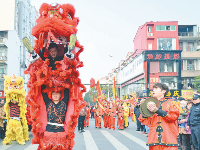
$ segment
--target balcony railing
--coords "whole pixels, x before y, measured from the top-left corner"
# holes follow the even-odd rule
[[[193,36],[193,32],[178,32],[178,36]]]

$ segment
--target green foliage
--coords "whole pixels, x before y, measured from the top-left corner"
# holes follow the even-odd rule
[[[92,92],[95,90],[96,90],[96,86],[92,89],[91,89],[85,94],[84,99],[87,103],[90,102],[90,104],[93,104],[93,94],[96,94]],[[102,91],[105,90],[105,94],[102,93],[102,95],[106,97],[107,99],[108,97],[108,85],[100,85]],[[112,87],[114,86],[110,85],[109,86],[109,97],[112,97],[113,95],[113,91]],[[116,86],[116,88],[116,93],[119,93],[117,92],[118,90]],[[96,95],[97,97],[97,92]]]
[[[195,83],[194,81],[194,86],[198,91],[199,93],[200,91],[200,76],[196,76],[194,79]]]

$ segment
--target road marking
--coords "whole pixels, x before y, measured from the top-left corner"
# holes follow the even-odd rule
[[[133,141],[141,146],[147,150],[150,148],[147,146],[146,147],[146,143],[138,138],[130,134],[125,131],[119,131],[119,133],[120,133],[127,137]]]
[[[14,145],[15,144],[10,144],[12,145],[2,145],[0,146],[0,150],[5,150]]]
[[[111,144],[118,150],[129,150],[127,147],[120,142],[113,136],[107,131],[103,131],[102,129],[101,133],[108,139],[108,142],[109,140]]]
[[[86,150],[98,150],[98,148],[89,130],[85,130],[85,132],[83,132],[84,139],[86,147]]]
[[[39,144],[33,144],[31,143],[28,147],[23,150],[36,150],[38,148]]]

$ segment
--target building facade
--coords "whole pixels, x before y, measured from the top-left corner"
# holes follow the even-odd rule
[[[193,89],[194,87],[194,82],[193,82],[195,77],[200,75],[200,39],[199,32],[197,28],[197,25],[178,25],[179,46],[179,49],[182,50],[182,83],[183,89]]]
[[[180,44],[179,42],[180,38],[180,33],[179,28],[178,21],[170,21],[166,22],[148,22],[143,25],[139,27],[134,39],[134,51],[131,55],[131,61],[137,60],[138,56],[142,57],[143,62],[136,65],[132,63],[128,63],[122,70],[118,72],[118,76],[122,78],[126,76],[130,73],[132,68],[132,71],[139,73],[135,75],[130,75],[130,77],[125,80],[118,81],[122,86],[122,94],[124,97],[129,94],[136,92],[138,96],[152,96],[152,90],[154,84],[159,82],[164,83],[169,87],[170,91],[167,96],[171,97],[172,96],[178,96],[182,95],[182,91],[183,87],[182,78],[184,69],[183,60],[186,54],[182,54],[182,49],[179,50]],[[138,67],[139,71],[133,69],[134,67]],[[125,72],[124,74],[123,69]]]
[[[11,38],[13,43],[18,43],[18,40],[22,41],[23,37],[27,37],[30,39],[32,46],[33,44],[34,38],[32,35],[31,37],[32,27],[37,23],[35,22],[39,15],[38,11],[34,8],[36,7],[31,6],[31,1],[29,0],[7,0],[5,1],[0,1],[0,13],[5,15],[0,15],[0,21],[4,23],[0,23],[0,36],[0,40],[5,40],[10,42]],[[18,76],[22,76],[24,78],[25,82],[24,86],[26,93],[28,90],[27,85],[29,76],[24,74],[24,70],[26,69],[30,62],[29,61],[30,55],[26,50],[22,43],[15,46],[15,53],[11,53],[11,55],[8,55],[11,49],[10,50],[11,45],[7,44],[3,41],[2,42],[1,47],[5,47],[0,49],[4,49],[7,60],[9,60],[9,57],[11,58],[17,55],[19,62],[12,66],[13,64],[9,61],[5,64],[5,68],[7,68],[8,70],[9,66],[10,66],[14,68],[14,66],[20,70],[18,75],[17,71]],[[14,34],[14,32],[16,32],[18,36],[14,35],[15,39],[14,37],[8,35]],[[12,75],[6,70],[6,69],[4,74]],[[0,81],[0,86],[3,86],[1,82]]]

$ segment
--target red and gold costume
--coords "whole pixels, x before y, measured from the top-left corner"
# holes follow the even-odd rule
[[[90,110],[87,106],[86,109],[86,115],[84,123],[85,124],[83,125],[88,127],[89,125],[89,120],[90,114]]]
[[[134,105],[132,105],[130,109],[130,116],[133,122],[135,120],[134,117],[135,117],[134,114]]]
[[[115,122],[116,110],[116,106],[117,105],[113,104],[111,110],[111,116],[110,114],[111,118],[110,116],[111,124],[111,129],[115,130]]]
[[[112,109],[110,108],[108,109],[107,122],[107,126],[110,130],[111,128],[111,117]]]
[[[103,117],[104,127],[107,128],[108,126],[108,119],[109,109],[107,105],[105,105],[103,111],[102,109],[103,113]]]
[[[120,105],[122,104],[119,104],[118,109],[118,129],[119,129],[123,130],[124,128],[124,110],[123,106]]]
[[[169,100],[163,98],[160,101],[161,106],[152,117],[144,118],[141,114],[139,118],[140,122],[146,125],[150,126],[148,138],[147,143],[148,147],[149,145],[149,150],[178,150],[178,144],[177,137],[179,133],[178,125],[177,120],[179,116],[179,107],[177,103],[177,102],[174,101],[169,99]]]
[[[79,73],[78,68],[83,67],[83,62],[79,58],[80,53],[83,52],[83,46],[79,44],[78,40],[76,40],[77,27],[79,20],[75,15],[75,11],[74,7],[70,4],[65,4],[61,5],[56,3],[50,5],[45,3],[41,7],[39,11],[40,15],[38,19],[36,20],[37,24],[33,27],[32,34],[35,38],[34,52],[38,54],[43,47],[43,40],[47,38],[48,44],[47,42],[46,50],[44,55],[45,59],[44,61],[39,57],[35,60],[31,62],[25,73],[30,75],[29,81],[27,85],[30,89],[26,98],[27,103],[30,105],[30,111],[32,122],[32,131],[33,135],[32,144],[39,144],[38,149],[67,149],[71,150],[75,144],[74,140],[75,134],[75,128],[78,122],[79,113],[82,108],[85,107],[86,103],[83,99],[83,94],[86,90],[85,86],[81,83],[81,79],[79,77]],[[47,120],[47,113],[46,106],[42,94],[45,93],[47,94],[50,100],[52,100],[51,96],[53,91],[62,93],[61,99],[63,99],[63,94],[65,89],[69,89],[69,94],[67,106],[67,111],[63,115],[65,116],[64,123],[60,125],[65,129],[63,132],[47,132],[45,127],[49,124]],[[48,55],[49,54],[48,47],[51,40],[58,44],[58,55],[63,57],[63,52],[62,45],[59,39],[61,37],[66,37],[70,42],[68,46],[72,52],[75,56],[72,60],[65,55],[61,61],[55,61],[56,66],[56,70],[52,70],[49,66],[49,62]],[[47,88],[42,92],[40,87],[44,84]],[[76,43],[74,45],[70,43]],[[57,122],[56,125],[59,125]]]
[[[95,124],[96,129],[97,128],[101,128],[101,109],[99,105],[96,105],[94,110]]]

